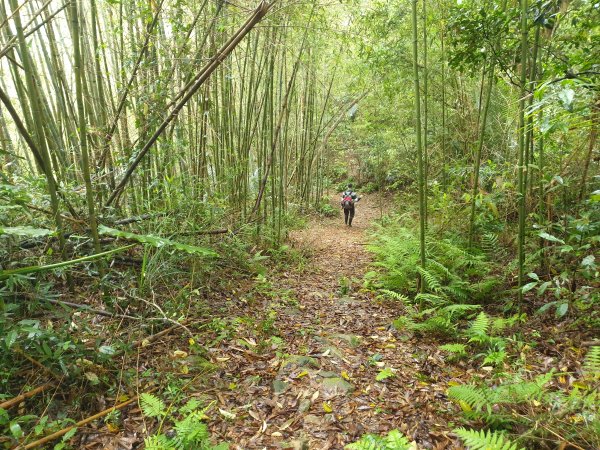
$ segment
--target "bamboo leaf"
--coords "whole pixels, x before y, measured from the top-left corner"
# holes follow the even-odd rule
[[[141,243],[150,245],[157,248],[164,247],[172,247],[177,250],[184,251],[191,254],[195,254],[207,257],[216,257],[217,253],[210,249],[202,247],[194,246],[182,243],[153,235],[143,235],[115,229],[102,225],[98,227],[99,234],[123,238],[136,241]]]
[[[36,228],[29,226],[19,226],[15,227],[0,227],[0,235],[4,234],[13,236],[34,237],[40,237],[50,235],[54,233],[54,231],[48,229],[40,228]]]

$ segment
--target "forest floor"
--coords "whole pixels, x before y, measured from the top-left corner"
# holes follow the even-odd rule
[[[273,290],[282,294],[274,297],[269,308],[277,314],[272,328],[279,334],[268,352],[258,355],[253,348],[258,344],[250,337],[246,348],[234,352],[228,344],[216,350],[215,358],[227,363],[215,378],[215,386],[231,386],[214,395],[218,408],[231,414],[224,413],[210,425],[216,439],[228,441],[233,449],[340,449],[367,433],[381,433],[396,428],[428,448],[445,448],[453,441],[445,435],[449,431],[446,418],[452,409],[444,394],[452,377],[444,373],[439,380],[435,370],[445,365],[436,347],[398,334],[389,325],[400,313],[397,304],[377,302],[370,291],[361,289],[364,276],[373,260],[365,248],[368,241],[367,228],[379,215],[379,197],[370,195],[358,204],[353,227],[345,227],[342,214],[334,218],[313,218],[307,228],[293,232],[290,237],[291,246],[310,256],[305,270],[273,274]],[[391,377],[376,382],[377,375],[384,369]]]
[[[101,340],[108,346],[116,334],[136,351],[127,352],[111,371],[84,359],[76,363],[84,366],[87,380],[80,381],[69,396],[60,394],[60,383],[51,392],[53,415],[65,410],[71,416],[92,415],[120,402],[132,403],[120,412],[78,428],[75,448],[117,450],[140,448],[144,435],[170,432],[178,406],[193,398],[206,409],[207,423],[215,442],[229,442],[231,450],[272,449],[316,450],[340,449],[367,433],[382,434],[396,428],[415,442],[414,449],[462,449],[451,430],[465,423],[458,406],[446,397],[447,388],[477,379],[493,382],[494,373],[474,357],[450,362],[432,335],[425,338],[391,327],[392,321],[403,314],[403,302],[378,299],[372,289],[365,289],[365,274],[373,270],[373,259],[366,249],[370,239],[369,229],[379,216],[384,197],[369,194],[358,204],[353,228],[344,227],[342,212],[335,217],[311,217],[306,227],[292,232],[280,259],[272,252],[268,267],[259,264],[251,270],[230,267],[231,273],[214,269],[201,289],[191,289],[188,271],[181,271],[181,285],[164,286],[152,294],[162,298],[162,305],[174,304],[188,308],[183,324],[154,327],[156,322],[128,322],[79,311],[73,321],[89,317],[79,332],[91,345]],[[572,340],[564,326],[560,329],[539,317],[530,319],[523,338],[532,345],[520,349],[527,354],[527,370],[533,374],[547,372],[553,367],[564,373],[580,373],[584,344]],[[145,417],[134,396],[151,390],[169,406],[159,420]],[[555,385],[566,390],[578,378],[560,376]],[[99,385],[96,372],[112,384]],[[261,261],[261,252],[254,248],[254,261]],[[590,338],[589,333],[577,333],[578,339]],[[29,385],[40,385],[38,378],[28,380]],[[337,208],[337,197],[330,203]]]

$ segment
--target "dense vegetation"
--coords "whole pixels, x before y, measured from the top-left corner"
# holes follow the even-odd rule
[[[422,1],[272,2],[71,0],[67,2],[0,0],[0,436],[1,448],[83,447],[82,429],[102,446],[109,445],[101,433],[122,437],[122,449],[144,441],[145,448],[228,448],[221,438],[239,417],[220,406],[222,397],[202,397],[209,379],[232,355],[216,358],[215,349],[226,341],[259,359],[289,360],[281,310],[300,307],[300,293],[283,287],[282,278],[311,278],[311,250],[289,245],[288,233],[338,213],[337,194],[351,181],[380,211],[364,238],[374,261],[368,272],[339,277],[334,297],[353,294],[390,307],[388,321],[398,342],[416,339],[443,360],[444,369],[419,373],[421,386],[445,383],[438,418],[444,429],[436,448],[509,449],[525,448],[600,449],[600,272],[597,256],[600,245],[600,181],[598,139],[600,120],[600,6],[592,1]],[[391,420],[386,430],[365,428],[363,437],[343,434],[347,448],[429,448],[433,445],[421,430],[400,429]],[[385,385],[398,375],[374,354],[363,366],[381,368],[374,382]],[[135,402],[143,413],[139,425],[124,411]],[[224,380],[211,390],[236,391],[238,382]],[[320,413],[336,418],[331,404],[324,401]],[[271,435],[276,443],[292,422]],[[340,246],[346,230],[339,226]],[[441,404],[450,403],[454,417]]]

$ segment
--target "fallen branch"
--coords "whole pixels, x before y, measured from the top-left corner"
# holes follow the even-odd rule
[[[137,347],[146,346],[151,343],[155,341],[159,338],[165,335],[178,328],[180,328],[181,324],[177,324],[170,327],[155,334],[139,340],[135,343],[134,347]],[[183,321],[183,323],[187,322],[188,321]]]
[[[36,388],[23,394],[17,396],[0,404],[0,408],[5,410],[17,405],[26,399],[34,396],[54,386],[52,383],[47,383]]]
[[[128,218],[118,220],[114,222],[114,225],[124,225],[149,219],[157,217],[161,217],[166,216],[166,213],[162,212],[163,213],[149,214],[145,214]]]
[[[59,305],[63,305],[78,309],[81,309],[88,312],[112,318],[115,317],[133,320],[143,320],[142,318],[121,314],[116,313],[112,313],[108,311],[104,310],[94,309],[87,305],[60,300],[38,298],[38,300],[43,300],[49,303]]]
[[[138,396],[135,396],[124,402],[100,412],[94,415],[80,421],[73,425],[51,434],[43,438],[23,446],[18,446],[13,449],[16,450],[25,450],[41,446],[47,443],[59,438],[74,429],[85,425],[99,418],[103,417],[116,410],[119,410],[132,403],[138,400]],[[158,388],[153,388],[146,392],[150,393],[156,390]]]

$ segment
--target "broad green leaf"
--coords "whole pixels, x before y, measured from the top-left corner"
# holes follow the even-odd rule
[[[90,371],[86,372],[85,373],[85,377],[89,380],[92,385],[95,385],[99,384],[100,381],[98,377],[94,372],[88,372]]]
[[[9,350],[16,341],[18,336],[18,332],[15,330],[10,330],[5,337],[5,345]]]
[[[521,288],[522,293],[525,293],[529,291],[534,288],[537,284],[537,281],[532,282],[528,283]]]
[[[581,265],[584,267],[592,269],[595,267],[595,256],[593,255],[589,255],[582,259]]]
[[[12,435],[15,439],[19,439],[23,436],[23,432],[20,425],[18,423],[12,422],[10,425],[10,431]]]
[[[543,295],[547,288],[551,283],[552,282],[546,281],[539,286],[538,291],[537,290],[538,295]]]
[[[528,276],[532,279],[537,280],[535,281],[540,281],[539,277],[536,273],[532,272],[528,273]]]
[[[100,353],[107,355],[114,355],[116,351],[115,350],[112,346],[108,346],[104,345],[106,346],[100,346],[98,350],[99,350]]]
[[[566,303],[561,303],[557,306],[556,311],[556,317],[560,318],[564,316],[567,312],[569,307],[569,304],[565,302]]]
[[[564,244],[566,243],[563,240],[556,237],[545,232],[540,232],[539,235],[542,238],[549,241]]]

